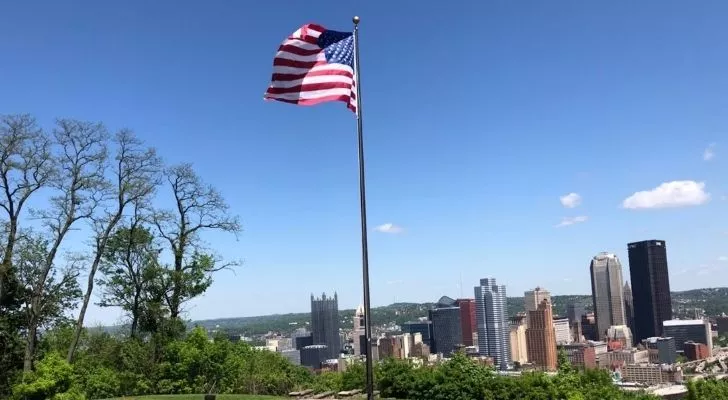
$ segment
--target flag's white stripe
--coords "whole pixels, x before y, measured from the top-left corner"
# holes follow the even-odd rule
[[[273,99],[295,100],[304,99],[313,99],[325,97],[330,96],[351,96],[352,90],[348,88],[336,88],[334,89],[329,89],[310,91],[299,92],[295,93],[277,94],[267,94],[266,97]]]
[[[304,74],[315,71],[331,70],[348,71],[353,75],[353,70],[350,66],[342,64],[326,64],[322,65],[319,65],[312,68],[301,68],[282,66],[274,66],[273,73],[278,74]]]
[[[285,81],[277,80],[272,82],[271,87],[278,88],[287,88],[294,87],[300,85],[313,84],[329,82],[340,82],[344,83],[353,84],[353,78],[347,76],[333,75],[322,75],[320,76],[312,76],[290,81]]]
[[[310,50],[318,50],[322,49],[318,45],[309,43],[300,39],[293,38],[289,38],[282,43],[282,45],[290,45],[301,48],[301,49]]]
[[[323,51],[317,54],[311,55],[300,55],[292,53],[285,51],[280,51],[276,54],[276,58],[288,59],[289,60],[307,62],[322,61],[326,61],[325,55]]]
[[[322,32],[317,30],[310,27],[307,28],[307,33],[308,35],[313,37],[318,38]],[[298,28],[292,35],[294,37],[299,37],[299,39],[302,35],[302,28]]]

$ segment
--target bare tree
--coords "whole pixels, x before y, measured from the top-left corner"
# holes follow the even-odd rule
[[[199,291],[190,292],[185,289],[186,277],[191,271],[202,271],[207,275],[236,264],[215,262],[208,257],[200,257],[201,248],[200,233],[206,230],[213,230],[229,232],[237,235],[241,230],[239,218],[229,214],[229,206],[219,192],[213,187],[204,183],[193,169],[191,164],[186,163],[168,168],[165,175],[172,190],[175,202],[175,211],[156,211],[154,222],[161,238],[168,242],[174,259],[170,279],[170,292],[167,299],[171,319],[179,318],[182,303],[199,294]]]
[[[160,159],[153,148],[145,148],[140,140],[129,130],[121,130],[115,137],[116,151],[113,182],[109,201],[104,209],[99,213],[91,218],[94,235],[94,254],[88,274],[87,286],[76,324],[74,334],[67,356],[68,362],[72,361],[82,332],[85,315],[94,288],[95,276],[105,251],[109,238],[124,215],[126,209],[131,203],[142,204],[146,207],[159,183],[162,164]]]
[[[47,279],[53,267],[57,253],[64,239],[74,224],[80,220],[91,218],[106,192],[105,172],[107,165],[107,132],[102,124],[62,119],[57,121],[57,126],[54,130],[55,143],[59,149],[56,163],[60,172],[55,180],[51,181],[51,186],[56,189],[56,195],[50,198],[50,207],[34,212],[51,234],[47,255],[32,287],[30,304],[27,310],[29,316],[24,371],[30,371],[35,353],[35,339],[41,316]]]
[[[38,126],[36,120],[28,115],[11,115],[9,116],[0,116],[0,192],[0,208],[6,213],[7,219],[4,223],[4,232],[2,245],[0,267],[0,305],[4,304],[9,286],[9,281],[14,279],[14,273],[12,263],[13,251],[18,237],[20,216],[29,198],[42,187],[46,186],[54,175],[55,169],[54,161],[50,155],[50,140]]]

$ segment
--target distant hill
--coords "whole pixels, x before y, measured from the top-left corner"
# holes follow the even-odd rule
[[[310,313],[293,313],[261,316],[203,320],[191,322],[191,325],[196,325],[211,329],[220,329],[232,334],[247,334],[252,335],[266,333],[270,331],[290,332],[298,327],[306,327],[310,322]],[[676,318],[694,318],[697,309],[698,315],[718,316],[724,312],[728,313],[728,288],[715,288],[697,289],[672,293],[673,308]],[[434,303],[397,303],[386,306],[377,307],[372,310],[372,321],[374,325],[400,324],[427,316],[427,310],[432,307]],[[590,311],[592,307],[591,295],[561,295],[552,297],[555,315],[566,315],[566,305],[572,302],[584,305],[586,309]],[[523,297],[509,297],[507,300],[508,314],[513,315],[524,310]],[[351,326],[354,309],[340,310],[341,324],[345,327]]]

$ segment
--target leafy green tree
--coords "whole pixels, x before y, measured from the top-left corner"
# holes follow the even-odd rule
[[[134,338],[138,337],[140,320],[148,302],[156,300],[153,292],[152,286],[162,271],[158,263],[158,257],[160,250],[155,247],[153,234],[142,225],[142,217],[139,210],[135,207],[135,213],[131,218],[129,226],[120,228],[109,238],[99,271],[103,275],[97,282],[103,289],[99,305],[103,307],[118,307],[125,311],[130,319],[130,336]]]
[[[47,330],[68,321],[67,312],[75,307],[81,294],[77,281],[78,273],[77,260],[72,260],[64,270],[48,265],[48,259],[54,251],[49,239],[42,235],[27,231],[16,244],[14,263],[17,269],[19,280],[23,287],[33,289],[24,290],[22,295],[24,323],[27,328],[24,361],[24,371],[29,372],[32,368],[35,359],[39,328]]]
[[[58,353],[50,353],[36,365],[36,371],[24,373],[22,382],[13,387],[13,395],[16,400],[81,400],[86,399],[79,387],[74,386],[73,373],[73,368]]]

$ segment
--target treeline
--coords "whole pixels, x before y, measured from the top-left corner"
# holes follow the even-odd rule
[[[44,371],[57,361],[73,363],[80,349],[85,316],[92,298],[100,298],[100,307],[120,307],[126,314],[130,327],[127,336],[151,346],[152,362],[162,362],[167,344],[184,337],[185,328],[180,316],[186,302],[202,294],[211,285],[213,272],[233,266],[202,245],[201,233],[212,230],[234,233],[241,231],[238,217],[229,214],[227,204],[220,193],[201,179],[190,164],[166,165],[154,149],[147,146],[127,128],[111,133],[102,123],[60,119],[47,131],[30,115],[0,115],[0,399],[10,394],[12,386]],[[61,327],[71,327],[64,348],[56,348],[53,357],[38,365],[43,337]],[[77,243],[88,243],[86,248],[65,247],[72,230]],[[85,277],[85,285],[79,285],[79,277]],[[169,210],[157,204],[171,204]],[[70,312],[79,309],[78,313],[70,318]]]
[[[15,399],[42,399],[65,400],[97,399],[150,394],[253,394],[284,395],[290,391],[308,388],[318,392],[363,389],[365,382],[364,366],[360,363],[349,365],[344,372],[326,372],[316,375],[301,367],[292,365],[278,353],[254,349],[246,344],[230,342],[225,335],[209,339],[204,329],[197,328],[189,332],[185,338],[168,342],[157,356],[152,353],[159,349],[150,342],[132,338],[116,338],[105,333],[83,334],[75,361],[70,365],[59,352],[66,348],[73,330],[62,328],[45,335],[39,346],[42,356],[35,371],[27,375],[24,383],[17,384],[13,391]],[[375,384],[383,397],[405,399],[462,400],[482,399],[487,400],[557,399],[576,400],[646,400],[659,398],[643,393],[625,392],[614,385],[608,372],[603,370],[578,371],[570,366],[565,356],[560,354],[558,374],[551,376],[541,373],[527,373],[519,377],[500,376],[491,368],[479,364],[459,353],[450,360],[439,365],[418,367],[407,361],[389,359],[375,366]],[[728,384],[723,381],[704,380],[689,383],[689,400],[718,400],[728,398]]]

